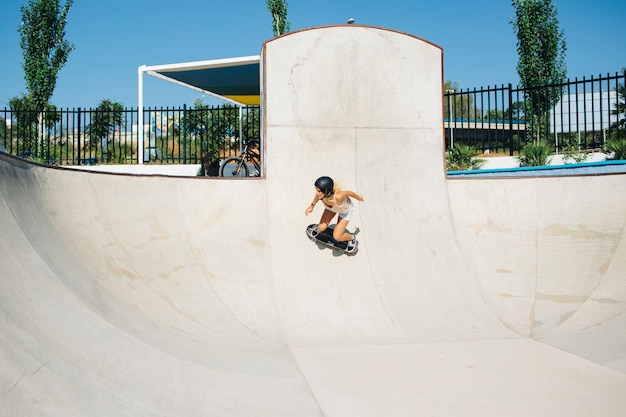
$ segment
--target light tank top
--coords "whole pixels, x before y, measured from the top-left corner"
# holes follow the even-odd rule
[[[343,202],[339,205],[337,205],[333,197],[333,201],[324,201],[325,205],[326,208],[334,213],[343,214],[347,213],[350,207],[351,203],[350,198],[346,197]],[[325,203],[329,203],[331,202],[334,204],[331,206],[329,206]]]

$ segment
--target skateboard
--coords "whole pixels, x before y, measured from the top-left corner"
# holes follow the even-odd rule
[[[333,232],[334,226],[329,226],[325,231],[321,233],[317,231],[317,224],[310,224],[306,229],[306,234],[311,241],[319,243],[333,249],[337,251],[341,254],[354,255],[358,250],[358,241],[356,241],[357,245],[349,251],[346,242],[342,242],[336,241],[333,237]]]

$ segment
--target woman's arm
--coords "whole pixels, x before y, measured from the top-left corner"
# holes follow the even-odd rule
[[[318,196],[314,196],[312,203],[305,209],[305,215],[306,215],[310,214],[313,210],[315,206],[319,200],[317,197]]]
[[[337,201],[337,204],[341,204],[347,197],[351,197],[357,200],[358,201],[364,201],[364,199],[362,195],[356,193],[356,192],[349,190],[340,190],[335,193],[335,197]]]

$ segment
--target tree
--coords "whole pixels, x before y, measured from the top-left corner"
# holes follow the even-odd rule
[[[510,108],[507,108],[503,110],[495,109],[491,109],[487,110],[483,116],[483,120],[496,121],[509,121],[509,119],[514,121],[518,121],[523,119],[525,115],[525,103],[518,101],[512,103]]]
[[[614,108],[610,111],[610,114],[616,116],[616,121],[610,125],[609,136],[604,146],[604,150],[607,154],[607,160],[626,160],[626,82],[618,83],[616,88],[617,98]],[[622,68],[621,71],[624,78],[626,81],[626,68]]]
[[[527,105],[525,101],[516,101],[511,104],[511,108],[507,109],[507,113],[510,109],[512,116],[512,120],[519,121],[519,120],[523,120],[526,116],[526,111]]]
[[[57,111],[55,106],[47,103],[41,111],[37,111],[33,110],[34,106],[29,96],[13,97],[9,102],[13,117],[15,118],[15,128],[11,129],[13,138],[17,140],[15,144],[16,148],[20,150],[20,154],[24,156],[30,155],[35,145],[38,131],[37,126],[39,119],[42,130],[45,128],[46,132],[54,126],[61,118],[61,114]],[[45,146],[42,142],[40,157],[44,157]]]
[[[29,104],[33,106],[32,110],[39,112],[38,125],[42,126],[43,115],[41,114],[46,106],[55,89],[58,73],[67,61],[69,54],[75,47],[65,39],[65,26],[67,22],[67,15],[72,5],[73,0],[68,0],[62,8],[57,0],[30,0],[27,5],[21,7],[22,17],[21,25],[18,30],[20,34],[20,43],[24,60],[22,66],[24,70],[27,87]]]
[[[290,27],[290,23],[287,19],[287,4],[286,0],[266,0],[267,7],[270,12],[272,16],[272,27],[274,36],[278,36],[283,34],[289,32]]]
[[[562,94],[561,84],[566,80],[566,74],[565,55],[566,45],[563,32],[559,27],[556,8],[551,0],[512,0],[512,4],[516,11],[511,23],[518,39],[517,44],[518,59],[517,69],[522,87],[525,89],[525,97],[532,115],[531,128],[536,142],[540,140],[541,136],[547,137],[549,126],[542,132],[541,128],[543,119],[547,122],[547,114],[560,98]]]
[[[12,116],[15,120],[12,121],[12,132],[17,140],[16,147],[23,156],[30,153],[35,142],[36,134],[36,125],[38,112],[32,110],[33,105],[30,101],[28,96],[24,96],[20,97],[14,97],[8,102],[12,112]]]
[[[444,118],[450,121],[459,120],[466,120],[475,119],[478,112],[474,105],[474,96],[468,92],[464,94],[458,85],[459,84],[448,79],[444,84]]]
[[[626,126],[626,83],[622,82],[624,83],[619,83],[616,89],[617,95],[617,100],[614,105],[614,109],[611,110],[611,115],[615,115],[617,117],[617,121],[611,125],[614,134],[613,136],[617,138],[622,138],[626,137],[626,132],[625,134]],[[623,78],[626,80],[626,68],[622,68],[621,70]]]
[[[191,135],[196,142],[200,144],[201,158],[201,166],[202,175],[216,175],[219,169],[220,153],[222,150],[226,152],[231,152],[233,146],[237,147],[239,140],[239,108],[228,103],[222,107],[211,107],[204,103],[199,99],[194,100],[194,108],[186,112],[185,118],[186,132]],[[214,174],[206,174],[207,170]]]
[[[4,117],[0,116],[0,151],[6,151],[6,149],[3,149],[5,141],[7,144],[7,127],[6,120]]]
[[[109,160],[112,155],[112,151],[109,146],[113,139],[109,135],[114,135],[116,128],[122,127],[124,124],[123,112],[124,108],[122,103],[112,102],[108,99],[103,99],[97,107],[91,114],[90,121],[85,130],[89,137],[89,142],[92,147],[97,147],[100,143],[103,155]]]
[[[501,122],[508,119],[508,108],[506,112],[501,110],[495,109],[488,109],[483,116],[483,120],[493,122]]]

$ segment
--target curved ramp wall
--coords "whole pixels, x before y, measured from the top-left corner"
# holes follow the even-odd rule
[[[413,36],[383,29],[342,25],[297,32],[268,41],[262,49],[266,178],[253,180],[112,175],[42,167],[0,153],[0,367],[0,397],[3,409],[12,415],[229,416],[254,415],[281,416],[414,415],[417,408],[443,416],[495,412],[499,415],[621,415],[625,406],[625,314],[624,175],[598,177],[456,180],[446,179],[442,154],[442,49]],[[304,228],[319,219],[320,207],[308,219],[303,212],[312,199],[314,179],[327,174],[364,195],[350,226],[360,228],[360,252],[355,256],[334,256],[305,239]],[[559,386],[545,402],[546,379]],[[537,340],[595,361],[563,353]]]
[[[302,31],[267,42],[262,53],[264,80],[262,102],[265,107],[266,167],[273,270],[283,327],[290,344],[344,344],[414,342],[508,335],[482,304],[475,302],[479,297],[461,259],[450,220],[443,161],[442,122],[442,50],[437,46],[410,35],[383,29],[347,25]],[[327,175],[363,195],[366,202],[358,204],[351,228],[361,227],[359,255],[349,258],[332,258],[322,251],[302,250],[301,241],[305,224],[318,222],[322,210],[321,203],[307,220],[303,218],[303,211],[313,198],[315,178]]]
[[[5,319],[0,324],[2,336],[2,374],[0,381],[4,409],[14,411],[13,415],[197,415],[209,411],[222,415],[248,415],[259,413],[286,415],[319,415],[317,406],[284,341],[276,310],[267,243],[267,223],[263,212],[266,184],[262,181],[216,181],[185,178],[146,177],[88,173],[42,167],[0,154],[0,225],[2,230],[0,261],[2,268],[0,303]],[[251,210],[249,204],[258,205],[259,209]]]
[[[506,327],[524,336],[533,338],[626,372],[626,256],[626,174],[608,175],[494,179],[448,180],[448,190],[456,238],[461,248],[462,256],[486,303]]]

